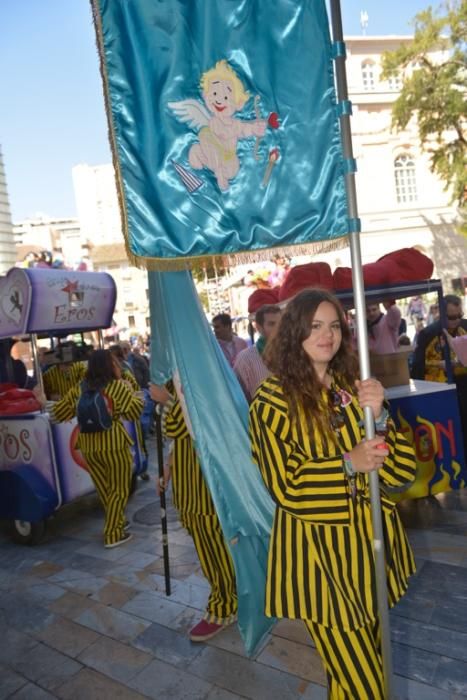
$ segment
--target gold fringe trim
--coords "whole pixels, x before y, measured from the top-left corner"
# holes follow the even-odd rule
[[[161,258],[137,255],[130,249],[128,220],[123,181],[118,154],[116,132],[112,111],[105,55],[103,31],[100,8],[100,0],[90,0],[94,26],[96,34],[96,43],[99,59],[99,67],[102,80],[104,101],[108,127],[108,136],[111,148],[112,158],[116,181],[117,193],[126,252],[129,261],[133,266],[150,271],[177,271],[191,269],[193,265],[201,265],[210,263],[215,258],[222,258],[225,264],[229,266],[270,260],[272,255],[278,254],[282,256],[290,257],[296,255],[314,255],[344,248],[348,245],[348,234],[344,234],[338,238],[284,246],[273,247],[259,250],[241,251],[233,253],[216,253],[205,255],[175,258]]]
[[[111,106],[110,93],[107,74],[107,66],[105,56],[103,30],[100,11],[99,0],[90,0],[92,12],[93,22],[96,34],[96,43],[99,59],[99,67],[102,81],[105,110],[107,118],[108,128],[108,136],[111,148],[112,160],[115,174],[118,202],[120,211],[125,247],[128,259],[131,263],[134,257],[135,257],[130,248],[129,241],[128,219],[126,207],[122,174],[121,173],[116,140],[115,128]]]
[[[175,271],[188,270],[195,266],[201,266],[210,264],[214,258],[222,259],[224,265],[232,267],[238,265],[266,261],[270,261],[273,256],[289,257],[305,255],[316,255],[342,249],[349,246],[348,233],[335,239],[329,239],[307,243],[301,243],[292,245],[273,247],[258,250],[240,251],[233,253],[214,253],[210,255],[206,255],[175,258],[163,258],[139,256],[127,250],[128,257],[133,266],[150,271]]]

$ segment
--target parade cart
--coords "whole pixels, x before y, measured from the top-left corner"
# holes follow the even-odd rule
[[[80,497],[95,492],[83,455],[76,447],[79,429],[76,420],[60,424],[52,424],[49,414],[42,410],[27,411],[21,401],[21,393],[17,390],[15,397],[20,401],[4,402],[0,417],[0,519],[10,521],[12,538],[19,543],[30,544],[38,542],[45,530],[46,519],[63,506]],[[35,376],[41,387],[42,379],[37,348],[37,337],[61,338],[78,333],[97,331],[102,342],[101,330],[111,326],[116,297],[116,288],[113,278],[106,273],[78,272],[38,268],[27,269],[13,268],[0,281],[0,339],[29,337]],[[124,423],[134,442],[134,478],[146,469],[146,459],[136,426],[131,422]]]
[[[399,386],[393,386],[386,389],[386,395],[390,403],[398,428],[414,446],[417,460],[417,473],[415,481],[407,490],[399,494],[394,494],[394,499],[418,498],[460,488],[467,486],[467,469],[464,452],[463,431],[458,407],[456,386],[453,382],[453,372],[448,348],[446,344],[445,351],[446,370],[449,382],[443,383],[413,380]],[[365,288],[366,303],[378,303],[387,300],[396,300],[433,292],[437,294],[442,324],[446,326],[445,311],[442,304],[443,292],[441,280],[430,279],[421,281],[379,286],[370,286]],[[353,290],[336,291],[336,295],[346,309],[353,308]]]

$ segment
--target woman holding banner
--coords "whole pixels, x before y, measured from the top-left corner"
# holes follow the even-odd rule
[[[266,597],[266,615],[303,619],[326,668],[330,699],[380,700],[384,697],[383,677],[377,605],[368,474],[377,469],[382,486],[399,487],[412,481],[415,475],[414,451],[402,435],[397,433],[384,401],[383,387],[376,379],[357,380],[357,362],[352,350],[350,333],[338,300],[326,291],[309,289],[298,294],[288,305],[266,358],[273,375],[262,383],[250,408],[250,421],[253,455],[277,508],[270,542]],[[394,504],[383,495],[382,502],[386,552],[389,605],[394,605],[406,590],[408,579],[415,569],[412,553]],[[363,427],[364,407],[372,407],[379,436],[365,441]]]

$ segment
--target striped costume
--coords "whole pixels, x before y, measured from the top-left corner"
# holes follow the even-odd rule
[[[193,442],[186,424],[180,402],[176,399],[165,412],[163,429],[166,437],[173,439],[172,484],[173,502],[180,515],[181,522],[193,539],[203,572],[211,587],[205,617],[207,621],[219,624],[233,620],[237,611],[237,600],[234,568],[230,553],[226,544],[210,493],[203,477]]]
[[[121,416],[129,420],[138,420],[142,410],[142,401],[120,380],[113,380],[104,387],[104,393],[111,407],[112,425],[110,430],[79,435],[77,445],[85,458],[91,476],[105,511],[104,544],[113,544],[123,538],[124,510],[129,497],[133,459],[130,448],[133,442],[120,420]],[[75,416],[81,389],[79,383],[75,385],[53,408],[54,418],[59,422],[69,421]]]
[[[362,438],[363,413],[354,396],[348,405],[339,407],[341,422],[336,441],[315,431],[311,440],[302,414],[298,426],[290,422],[288,405],[278,379],[272,376],[261,385],[250,408],[250,423],[253,457],[260,469],[266,485],[277,506],[270,543],[266,597],[266,615],[300,619],[305,621],[325,664],[331,699],[350,698],[354,700],[378,700],[384,696],[378,630],[368,475],[358,474],[356,499],[351,497],[349,484],[343,468],[343,453],[352,449]],[[382,494],[383,523],[385,535],[389,604],[394,605],[407,588],[408,578],[415,570],[412,553],[394,504]],[[413,450],[390,420],[387,441],[390,453],[379,473],[382,483],[394,487],[411,482],[414,478],[416,465]],[[328,401],[323,391],[323,404]]]
[[[62,369],[57,365],[53,365],[46,370],[43,375],[44,391],[48,400],[55,396],[64,397],[67,392],[74,386],[80,383],[83,379],[86,372],[86,364],[82,362],[75,362],[66,368]]]

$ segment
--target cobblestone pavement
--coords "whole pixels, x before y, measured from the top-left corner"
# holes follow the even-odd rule
[[[69,700],[135,700],[145,698],[187,700],[234,700],[240,698],[255,700],[325,700],[324,674],[316,652],[299,621],[280,621],[256,657],[247,659],[235,625],[205,644],[192,644],[187,637],[188,629],[199,619],[208,595],[191,540],[179,525],[172,507],[168,510],[172,596],[165,595],[158,506],[153,481],[140,483],[127,508],[134,539],[123,547],[107,550],[102,547],[102,514],[94,496],[62,509],[50,522],[44,542],[34,547],[17,546],[8,539],[5,523],[0,528],[0,699],[47,700],[54,698]],[[417,556],[418,571],[405,598],[391,614],[396,689],[401,700],[451,700],[467,696],[467,490],[404,504],[402,511]]]

